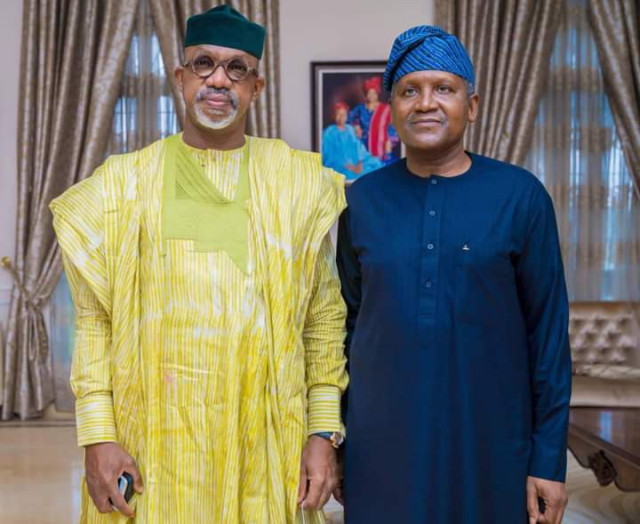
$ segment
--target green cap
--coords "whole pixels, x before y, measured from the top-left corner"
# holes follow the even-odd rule
[[[198,45],[216,45],[241,50],[261,59],[263,51],[265,36],[265,29],[260,25],[250,21],[239,12],[228,5],[223,5],[211,9],[203,13],[188,17],[184,45],[186,47]]]

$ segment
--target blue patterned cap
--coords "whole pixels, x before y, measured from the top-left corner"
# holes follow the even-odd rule
[[[473,85],[476,81],[472,62],[466,50],[460,41],[454,36],[437,26],[418,26],[405,31],[397,37],[393,44],[383,77],[384,86],[387,91],[391,91],[393,84],[402,77],[412,72],[430,70],[444,71],[458,75]]]

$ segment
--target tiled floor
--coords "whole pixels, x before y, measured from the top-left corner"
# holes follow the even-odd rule
[[[75,445],[75,427],[15,427],[5,428],[0,425],[0,524],[64,524],[77,522],[80,510],[80,483],[83,467],[82,451]]]
[[[82,473],[82,453],[75,445],[75,429],[71,427],[4,427],[0,426],[0,524],[68,524],[77,522],[80,506],[80,480]],[[592,473],[583,469],[569,455],[568,489],[570,493],[570,501],[564,524],[625,524],[640,523],[640,493],[622,493],[613,486],[602,488],[598,486]],[[342,521],[340,507],[334,501],[326,508],[330,524],[338,524]]]

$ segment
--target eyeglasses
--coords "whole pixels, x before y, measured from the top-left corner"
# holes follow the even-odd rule
[[[257,73],[257,68],[251,67],[248,64],[243,58],[235,57],[225,61],[216,61],[211,57],[207,55],[200,55],[190,61],[183,64],[183,68],[189,66],[195,75],[203,79],[205,79],[214,74],[218,67],[223,67],[225,73],[230,80],[234,82],[239,82],[245,79],[251,73]]]

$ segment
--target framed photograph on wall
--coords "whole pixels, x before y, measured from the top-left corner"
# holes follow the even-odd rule
[[[396,161],[401,157],[401,144],[391,121],[391,110],[389,104],[389,94],[383,88],[382,79],[385,66],[385,61],[360,62],[362,61],[311,62],[312,112],[312,143],[315,151],[322,153],[324,165],[344,174],[348,180],[352,181],[374,170]]]

